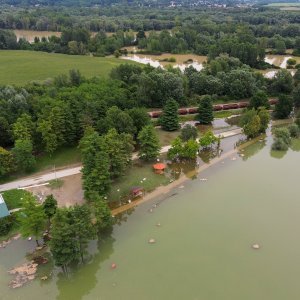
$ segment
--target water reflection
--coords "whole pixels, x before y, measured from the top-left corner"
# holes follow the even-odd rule
[[[85,296],[89,294],[91,290],[95,287],[98,281],[96,274],[102,268],[102,263],[110,258],[114,251],[113,244],[114,246],[115,239],[112,237],[111,232],[108,232],[96,241],[93,241],[93,246],[98,250],[93,256],[89,263],[83,266],[76,268],[76,272],[72,273],[67,277],[63,272],[59,273],[57,277],[57,282],[56,282],[59,293],[57,297],[58,300],[73,299],[71,300],[81,299]],[[80,284],[76,283],[80,282]]]
[[[252,144],[240,150],[239,153],[240,157],[245,161],[252,157],[262,150],[267,144],[267,142],[265,138],[260,138],[258,142]]]

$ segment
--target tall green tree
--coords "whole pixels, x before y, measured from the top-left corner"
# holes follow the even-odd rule
[[[86,199],[91,200],[91,196],[96,192],[100,195],[105,195],[110,189],[111,184],[110,171],[110,161],[109,156],[105,142],[104,137],[100,137],[94,130],[88,129],[80,142],[80,146],[82,155],[82,160],[83,166],[82,171],[83,186]]]
[[[57,210],[57,201],[52,194],[51,194],[47,196],[43,204],[43,207],[45,215],[48,217],[49,225],[51,219],[55,214]]]
[[[257,108],[262,107],[266,107],[264,108],[269,109],[270,105],[268,101],[268,97],[266,93],[262,91],[258,91],[255,95],[251,97],[249,105],[249,108],[259,109]]]
[[[212,100],[210,96],[204,96],[201,100],[199,105],[198,114],[197,118],[201,125],[202,124],[211,124],[214,118],[213,115],[213,109]]]
[[[104,199],[100,197],[96,197],[96,199],[94,199],[94,213],[96,221],[95,225],[97,230],[98,235],[99,234],[103,231],[111,227],[113,223],[113,220],[110,208],[109,208],[107,203]]]
[[[178,107],[178,105],[176,101],[174,100],[168,100],[166,103],[166,104],[163,109],[162,115],[159,120],[159,122],[163,130],[170,131],[174,131],[178,129],[179,127]]]
[[[85,205],[76,205],[70,210],[71,218],[71,223],[74,234],[76,238],[77,244],[78,252],[80,255],[82,263],[84,262],[84,256],[87,252],[88,243],[91,239],[95,238],[95,230],[92,224],[91,213],[90,209],[88,205],[84,204]]]
[[[189,124],[187,124],[181,129],[181,133],[180,135],[181,139],[185,142],[191,139],[195,141],[198,135],[198,131],[196,127]]]
[[[109,130],[107,134],[104,136],[104,140],[109,157],[110,165],[110,174],[112,178],[116,178],[124,175],[126,169],[131,162],[132,152],[134,148],[133,145],[133,140],[131,135],[124,133],[118,134],[115,128]]]
[[[13,154],[16,162],[17,166],[18,169],[24,171],[31,171],[34,167],[36,163],[35,156],[34,158],[33,152],[33,148],[32,141],[30,140],[16,140],[15,145],[12,151]]]
[[[15,140],[27,140],[32,141],[33,139],[34,132],[35,128],[35,125],[30,115],[26,114],[22,114],[16,121],[13,125],[13,136]]]
[[[147,160],[152,160],[158,157],[160,150],[159,139],[157,134],[155,131],[154,127],[152,125],[148,125],[144,127],[143,127],[138,136],[138,142],[140,147],[139,151],[139,155],[140,159]]]
[[[283,119],[288,118],[293,108],[293,103],[291,97],[290,97],[286,95],[280,95],[278,99],[278,101],[275,106],[275,117],[279,119]]]
[[[0,148],[0,177],[2,177],[8,174],[14,170],[15,170],[15,163],[14,158],[12,153],[1,147]]]
[[[71,262],[75,261],[79,258],[78,247],[78,243],[76,239],[76,235],[74,233],[74,228],[70,220],[71,216],[68,208],[62,208],[58,209],[55,215],[52,220],[51,233],[51,239],[49,244],[51,253],[53,257],[56,266],[62,267],[64,272],[68,272],[68,267]]]
[[[27,238],[31,236],[34,236],[38,247],[40,245],[39,240],[41,238],[46,227],[46,216],[42,206],[38,204],[35,198],[32,194],[26,194],[23,198],[23,206],[21,211],[18,215],[18,220],[20,224],[20,231],[23,237]]]
[[[248,138],[253,138],[259,135],[260,132],[262,127],[261,126],[261,121],[257,113],[254,109],[250,110],[249,110],[244,113],[241,118],[241,127],[243,128],[243,132],[247,137]]]

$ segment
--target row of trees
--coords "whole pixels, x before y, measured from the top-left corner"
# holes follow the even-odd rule
[[[84,205],[78,205],[68,208],[57,208],[57,200],[51,195],[47,196],[43,204],[39,205],[33,195],[29,193],[24,196],[22,209],[17,213],[17,222],[19,222],[21,235],[26,238],[34,236],[38,247],[47,229],[50,240],[49,244],[51,253],[53,257],[55,264],[67,272],[68,266],[72,263],[80,260],[83,262],[86,254],[89,241],[96,238],[105,230],[111,227],[112,223],[112,216],[107,204],[102,198],[95,196],[92,206]]]

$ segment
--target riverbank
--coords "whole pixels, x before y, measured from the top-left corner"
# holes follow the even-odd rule
[[[179,178],[180,179],[175,180],[164,186],[157,187],[153,192],[148,193],[142,198],[133,202],[127,204],[112,210],[112,215],[115,216],[133,208],[143,203],[153,199],[164,194],[168,194],[171,190],[183,185],[187,181],[191,179],[184,175]],[[233,161],[235,161],[238,154],[243,156],[242,152],[244,148],[248,147],[250,145],[255,143],[261,139],[265,135],[262,135],[254,139],[248,141],[242,144],[236,148],[221,155],[213,159],[208,163],[201,166],[195,171],[195,175],[198,175],[209,168],[229,158]],[[228,135],[229,137],[233,135]],[[205,178],[202,180],[205,181]]]

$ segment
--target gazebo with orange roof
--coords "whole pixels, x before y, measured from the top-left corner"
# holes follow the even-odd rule
[[[166,167],[167,166],[163,163],[157,163],[153,165],[153,170],[154,168],[155,173],[159,174],[163,174]]]

